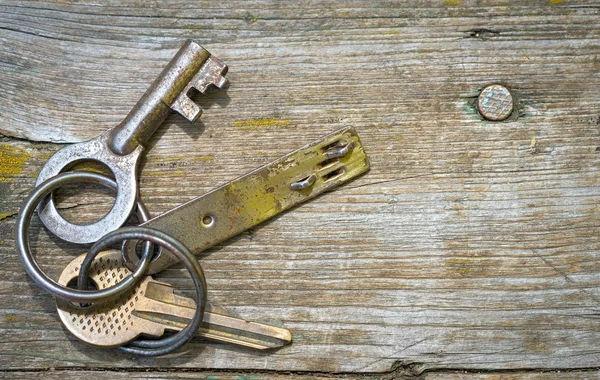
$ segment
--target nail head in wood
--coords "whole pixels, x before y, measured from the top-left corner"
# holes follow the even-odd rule
[[[514,105],[513,97],[508,89],[502,85],[494,84],[484,88],[480,94],[477,103],[479,111],[485,119],[493,121],[501,121],[507,119],[512,114]]]

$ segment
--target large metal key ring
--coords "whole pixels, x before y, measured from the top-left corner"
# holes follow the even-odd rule
[[[22,262],[29,276],[42,288],[57,297],[69,301],[83,303],[102,302],[119,295],[131,289],[140,281],[147,269],[152,258],[152,248],[150,243],[146,244],[142,258],[132,274],[116,285],[102,290],[92,291],[72,289],[61,285],[52,279],[43,272],[35,260],[31,252],[28,234],[31,220],[36,207],[41,200],[62,185],[76,183],[83,181],[97,183],[116,190],[117,185],[113,180],[106,176],[89,172],[68,172],[53,177],[41,184],[32,191],[26,200],[17,218],[16,245]],[[138,201],[138,208],[143,218],[149,216],[143,204]]]
[[[137,340],[132,342],[127,346],[120,347],[120,351],[143,356],[156,356],[168,354],[186,344],[196,333],[203,319],[206,306],[207,294],[206,280],[201,266],[193,254],[179,241],[173,237],[161,231],[145,227],[124,227],[109,233],[100,239],[88,253],[81,265],[79,273],[78,282],[80,289],[86,288],[89,269],[96,255],[105,247],[120,241],[132,239],[149,241],[160,246],[174,254],[184,265],[191,275],[196,292],[196,310],[194,316],[190,322],[184,329],[169,337],[157,340]]]

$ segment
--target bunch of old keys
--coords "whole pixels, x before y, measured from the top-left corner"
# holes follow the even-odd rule
[[[169,63],[127,116],[122,123],[89,141],[65,147],[52,156],[42,169],[35,188],[26,200],[17,220],[17,248],[26,270],[36,283],[56,297],[58,314],[66,328],[80,340],[96,346],[117,347],[124,351],[142,355],[163,355],[178,349],[196,335],[207,339],[241,345],[257,349],[277,348],[291,342],[292,334],[284,328],[246,321],[231,315],[224,308],[207,302],[207,284],[201,267],[194,255],[268,219],[277,214],[364,173],[370,166],[354,128],[344,128],[152,219],[138,196],[137,165],[145,144],[172,109],[194,123],[203,111],[188,95],[193,88],[203,94],[209,86],[224,87],[227,66],[195,42],[188,40]],[[115,203],[109,213],[95,223],[84,225],[70,223],[58,213],[52,197],[53,191],[64,185],[82,182],[98,183],[116,191]],[[87,254],[78,257],[68,264],[57,282],[47,276],[37,264],[30,250],[28,234],[30,222],[35,210],[47,229],[63,240],[80,244],[94,243]],[[169,284],[154,280],[151,275],[179,262],[190,272],[196,294],[195,300],[177,295]],[[109,167],[115,179],[92,171],[67,171],[80,161],[98,161]],[[141,225],[121,228],[136,207]],[[122,252],[102,250],[122,241]]]

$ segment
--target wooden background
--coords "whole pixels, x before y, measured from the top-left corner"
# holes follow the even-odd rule
[[[441,378],[564,378],[599,378],[600,351],[600,203],[598,170],[600,159],[600,7],[597,1],[548,0],[513,2],[507,0],[385,1],[134,1],[73,1],[37,2],[0,0],[0,267],[0,377],[153,377],[260,378],[306,377]],[[40,290],[26,275],[16,255],[14,233],[16,214],[46,159],[65,144],[93,138],[122,119],[186,38],[193,38],[229,65],[230,88],[197,98],[206,111],[196,127],[175,114],[160,128],[140,166],[140,194],[154,216],[345,125],[355,125],[372,163],[370,173],[206,252],[200,260],[207,274],[210,299],[248,319],[277,323],[293,331],[294,344],[269,354],[195,340],[180,354],[158,359],[134,358],[80,344],[60,326],[52,297]],[[518,117],[508,122],[483,122],[471,104],[483,86],[498,82],[508,85],[518,98]],[[35,219],[31,236],[41,266],[56,278],[65,265],[86,249],[51,238]],[[111,194],[87,186],[83,195],[63,190],[60,206],[70,218],[89,222],[111,207]],[[176,267],[158,276],[191,295],[186,273]],[[165,371],[149,375],[148,368]]]

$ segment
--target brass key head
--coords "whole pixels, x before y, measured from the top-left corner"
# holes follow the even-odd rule
[[[164,333],[164,325],[136,317],[133,313],[136,304],[144,295],[149,283],[154,280],[148,275],[139,285],[115,299],[107,302],[85,306],[78,305],[60,299],[56,300],[59,317],[66,328],[76,337],[80,340],[93,345],[107,347],[116,347],[131,341],[143,333],[147,335],[158,337]],[[114,285],[131,273],[124,265],[119,251],[106,251],[99,254],[91,266],[89,273],[89,278],[96,287],[103,289]],[[85,255],[82,255],[73,260],[63,271],[59,279],[60,285],[67,285],[77,280],[80,267]]]

